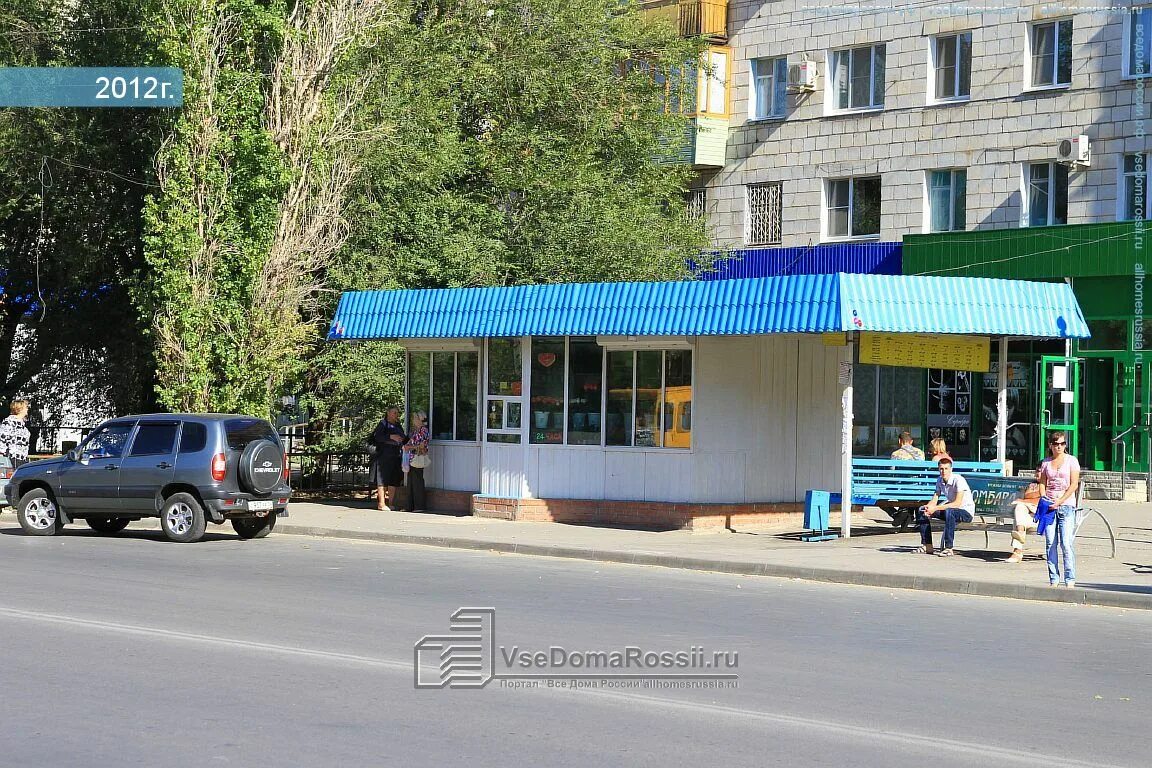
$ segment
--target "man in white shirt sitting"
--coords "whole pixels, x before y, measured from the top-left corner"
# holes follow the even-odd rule
[[[931,518],[943,519],[945,524],[939,556],[950,556],[954,554],[953,549],[955,531],[959,522],[972,522],[975,510],[974,500],[968,483],[962,476],[953,473],[953,461],[948,458],[943,458],[938,461],[939,476],[937,480],[935,492],[930,502],[921,509],[917,521],[920,530],[922,545],[917,551],[928,554],[934,553],[931,535]]]

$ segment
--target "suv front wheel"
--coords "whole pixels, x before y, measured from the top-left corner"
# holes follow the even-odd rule
[[[17,513],[18,522],[25,533],[30,535],[47,536],[55,534],[60,527],[58,511],[55,500],[48,491],[42,488],[34,488],[22,496],[18,504]]]
[[[200,502],[190,493],[182,492],[174,494],[166,499],[160,513],[161,526],[168,539],[174,542],[183,543],[195,542],[203,536],[206,526],[206,517]]]

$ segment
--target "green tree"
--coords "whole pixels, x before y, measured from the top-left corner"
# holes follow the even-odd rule
[[[140,213],[151,182],[150,158],[157,145],[157,116],[145,110],[0,109],[0,283],[4,292],[0,310],[0,396],[32,395],[51,412],[64,397],[95,407],[99,402],[121,411],[137,410],[151,400],[151,357],[125,286],[140,267]],[[0,65],[41,66],[87,66],[147,64],[155,53],[143,25],[149,3],[123,0],[92,0],[72,9],[47,0],[17,0],[0,9]]]
[[[394,126],[390,140],[373,143],[360,188],[351,200],[352,239],[328,273],[329,287],[342,290],[497,285],[538,282],[675,279],[686,275],[686,262],[708,244],[702,224],[686,217],[683,202],[690,168],[655,161],[677,149],[673,137],[684,135],[686,119],[668,110],[665,83],[675,81],[701,53],[699,43],[679,38],[674,28],[615,0],[432,0],[416,4],[407,22],[394,28],[384,43],[362,53],[363,66],[384,73],[376,107],[364,113],[385,115]],[[402,359],[392,345],[318,344],[302,384],[322,424],[338,414],[359,414],[372,419],[401,393]],[[330,318],[335,306],[335,290],[321,313]]]

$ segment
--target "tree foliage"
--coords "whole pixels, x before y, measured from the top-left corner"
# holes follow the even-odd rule
[[[140,211],[150,186],[151,156],[159,136],[157,115],[134,110],[0,109],[0,283],[4,292],[0,310],[0,396],[30,395],[56,419],[64,400],[95,409],[137,410],[151,401],[151,357],[125,286],[140,267]],[[92,0],[72,9],[48,0],[14,0],[0,9],[0,65],[39,66],[98,66],[148,63],[155,54],[147,33],[139,29],[148,12],[148,2]]]
[[[674,137],[684,134],[685,118],[668,111],[665,84],[700,54],[699,44],[678,37],[675,29],[614,0],[444,0],[417,4],[406,22],[393,29],[387,42],[365,52],[363,65],[385,73],[377,110],[395,124],[391,140],[373,143],[358,193],[351,197],[352,239],[329,272],[329,287],[340,290],[498,285],[538,282],[674,279],[686,275],[685,263],[708,243],[701,224],[686,217],[682,200],[690,173],[686,166],[654,162],[676,148]],[[385,402],[398,402],[400,359],[386,345],[354,346],[355,353],[331,344],[318,346],[304,383],[320,413],[376,414]],[[334,291],[326,313],[334,311]]]

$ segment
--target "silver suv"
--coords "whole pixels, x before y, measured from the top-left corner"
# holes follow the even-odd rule
[[[52,535],[67,524],[82,518],[92,530],[116,534],[134,520],[159,516],[164,533],[171,541],[192,542],[202,538],[208,521],[222,525],[227,519],[242,539],[262,538],[272,531],[279,516],[286,516],[291,492],[286,457],[278,435],[267,420],[236,414],[150,414],[115,418],[100,425],[80,445],[63,457],[32,462],[16,469],[3,493],[15,508],[21,528],[30,535]]]

